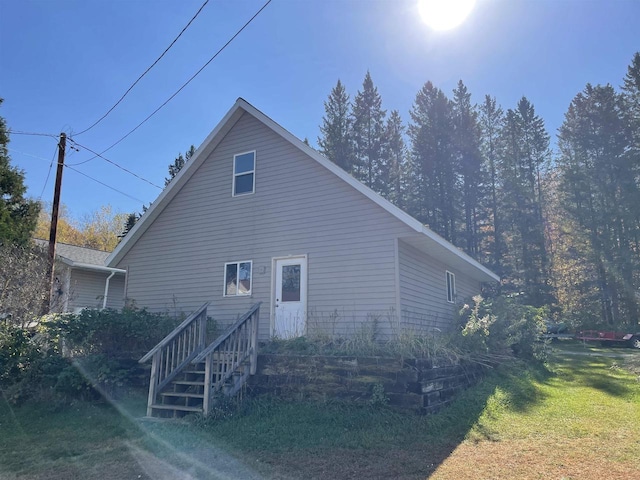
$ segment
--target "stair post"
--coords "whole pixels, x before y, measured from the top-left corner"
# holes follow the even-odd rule
[[[250,346],[251,350],[250,361],[250,374],[255,375],[257,368],[257,354],[258,356],[257,347],[258,330],[259,320],[259,307],[255,312],[251,326],[250,339]]]
[[[212,392],[211,386],[213,363],[213,355],[208,355],[205,359],[205,372],[203,392],[204,395],[203,400],[203,415],[206,416],[209,414],[211,406],[211,390]]]
[[[154,353],[152,361],[149,389],[147,408],[147,416],[150,417],[152,416],[152,410],[151,406],[155,403],[156,391],[157,386],[158,382],[158,368],[160,361],[161,350],[159,350]]]

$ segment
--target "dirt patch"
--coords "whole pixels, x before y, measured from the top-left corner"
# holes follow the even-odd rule
[[[598,450],[598,439],[590,438],[562,439],[545,442],[533,442],[529,440],[512,440],[496,442],[462,443],[429,479],[434,480],[456,480],[488,478],[495,479],[545,479],[550,478],[561,479],[600,480],[605,478],[609,480],[628,480],[640,471],[640,457],[632,462],[621,462],[602,457]],[[640,455],[640,445],[636,445]]]

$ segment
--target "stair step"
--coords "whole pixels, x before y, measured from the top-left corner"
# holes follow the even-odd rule
[[[170,397],[194,398],[204,398],[204,394],[193,393],[183,392],[163,392],[159,395]]]
[[[152,409],[165,410],[183,411],[192,412],[202,412],[204,408],[198,407],[178,405],[172,405],[152,404],[151,407]]]
[[[197,381],[179,380],[174,380],[170,383],[181,385],[203,386],[204,386],[204,381]]]

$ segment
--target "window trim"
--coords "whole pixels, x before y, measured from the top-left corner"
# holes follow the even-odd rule
[[[256,154],[256,150],[252,150],[236,154],[235,153],[233,158],[232,173],[232,197],[239,197],[254,194],[255,192],[256,163],[257,156]],[[240,173],[236,174],[235,169],[236,161],[237,157],[249,154],[253,154],[253,170]],[[252,190],[250,192],[246,192],[237,194],[236,191],[236,178],[239,176],[246,175],[251,173],[253,176]]]
[[[455,273],[446,270],[446,280],[447,302],[450,303],[455,303],[456,297],[456,290]]]
[[[243,261],[237,261],[227,262],[224,264],[223,275],[223,297],[231,298],[236,297],[246,297],[252,295],[253,283],[253,260],[245,260]],[[236,265],[236,274],[239,284],[239,265],[243,263],[250,263],[250,287],[248,293],[242,293],[241,294],[237,284],[235,294],[227,294],[227,277],[226,279],[227,267],[229,265]]]

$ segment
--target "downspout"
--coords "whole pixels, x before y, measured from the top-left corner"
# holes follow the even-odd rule
[[[112,271],[110,275],[108,276],[106,280],[105,287],[102,310],[106,308],[107,300],[109,288],[110,279],[116,274],[116,271]]]

